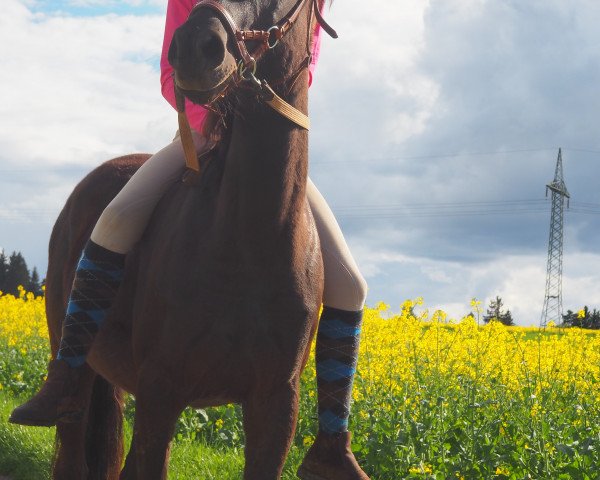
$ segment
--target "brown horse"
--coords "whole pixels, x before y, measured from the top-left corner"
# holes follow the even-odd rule
[[[226,125],[219,144],[194,184],[176,183],[161,200],[140,243],[127,257],[125,278],[117,300],[90,353],[84,387],[78,394],[87,411],[80,423],[58,423],[54,479],[166,479],[170,444],[177,418],[186,406],[204,407],[236,402],[242,405],[246,441],[244,479],[279,479],[295,431],[300,373],[306,361],[321,301],[323,274],[318,238],[306,197],[308,133],[260,101],[254,88],[229,88],[239,81],[235,44],[226,15],[212,8],[196,8],[186,23],[176,33],[170,55],[177,81],[196,102],[206,103],[230,90],[224,100],[219,100]],[[146,155],[132,155],[109,161],[92,172],[75,188],[58,219],[51,236],[46,299],[53,355],[57,352],[67,300],[78,257],[101,211],[145,160]],[[223,0],[219,2],[241,29],[266,30],[296,6],[299,13],[284,38],[265,37],[267,50],[258,64],[258,77],[269,79],[287,102],[302,112],[307,112],[307,54],[317,0],[262,0],[245,2]],[[122,472],[122,392],[135,394],[136,406],[133,440]]]

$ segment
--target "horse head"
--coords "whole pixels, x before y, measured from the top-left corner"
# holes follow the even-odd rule
[[[259,69],[261,78],[283,83],[292,76],[296,78],[310,63],[310,42],[313,31],[312,26],[314,15],[329,34],[335,36],[335,32],[324,22],[320,13],[321,0],[258,0],[253,2],[202,0],[196,4],[185,23],[178,28],[174,34],[168,56],[169,61],[173,67],[175,84],[183,94],[195,103],[208,104],[221,97],[233,85],[239,85],[242,81],[254,80],[255,85],[259,83],[255,76]],[[306,44],[304,49],[299,46],[302,42]]]

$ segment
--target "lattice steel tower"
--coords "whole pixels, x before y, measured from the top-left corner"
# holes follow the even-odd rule
[[[555,171],[554,180],[546,186],[546,197],[550,190],[552,194],[552,206],[548,250],[547,271],[544,303],[540,322],[540,326],[544,327],[551,321],[558,325],[562,322],[562,265],[563,243],[563,222],[565,199],[566,199],[568,209],[570,197],[563,178],[563,170],[561,149],[559,149]]]

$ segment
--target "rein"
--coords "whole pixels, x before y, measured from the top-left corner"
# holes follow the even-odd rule
[[[319,0],[299,0],[291,10],[278,22],[266,30],[240,30],[232,16],[223,5],[214,0],[201,0],[195,5],[190,14],[201,8],[209,8],[215,11],[234,40],[235,56],[238,63],[238,69],[233,82],[229,82],[229,86],[217,97],[211,103],[226,95],[230,88],[231,83],[238,87],[241,82],[248,82],[262,100],[274,110],[303,129],[310,130],[310,121],[308,116],[301,112],[277,95],[264,79],[260,81],[256,76],[257,62],[266,52],[275,48],[281,40],[292,27],[298,18],[305,4],[311,1],[311,19],[313,14],[324,31],[334,38],[338,37],[336,31],[324,20],[319,8]],[[191,129],[185,113],[185,97],[174,82],[180,135],[186,161],[187,168],[197,174],[201,171],[192,138]],[[309,29],[307,33],[307,56],[291,79],[295,81],[302,71],[310,65],[311,57],[309,37],[312,22],[309,22]],[[259,41],[259,45],[250,53],[246,45],[246,41]],[[215,142],[212,146],[206,153],[214,148]]]

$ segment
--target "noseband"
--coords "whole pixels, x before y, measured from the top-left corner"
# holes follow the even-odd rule
[[[319,24],[333,39],[338,37],[336,31],[324,20],[319,8],[319,0],[298,0],[292,9],[278,22],[266,30],[243,30],[239,29],[234,19],[222,4],[214,0],[201,0],[192,9],[190,16],[200,8],[208,8],[214,11],[221,20],[234,42],[236,60],[238,64],[238,69],[233,84],[238,85],[243,81],[249,83],[263,101],[280,114],[304,129],[308,130],[310,123],[308,117],[277,95],[265,80],[260,80],[256,77],[257,61],[269,50],[274,49],[295,23],[306,3],[311,2],[311,18],[314,13]],[[175,85],[180,134],[188,169],[199,172],[200,168],[191,135],[189,123],[185,115],[185,101],[182,93],[179,88]],[[310,65],[311,57],[309,38],[311,21],[307,35],[307,56],[292,78],[296,78],[302,70]],[[256,41],[260,43],[251,53],[245,43],[249,41]],[[218,97],[222,97],[227,93],[228,88]]]
[[[276,47],[279,42],[291,28],[297,19],[305,4],[310,1],[318,22],[327,33],[334,38],[338,37],[334,29],[325,22],[319,9],[318,0],[299,0],[289,13],[267,30],[242,30],[238,28],[232,16],[222,4],[214,0],[201,0],[195,5],[190,14],[201,8],[210,8],[216,12],[229,32],[235,40],[236,53],[240,71],[255,70],[258,59],[267,51]],[[260,41],[259,46],[250,54],[246,46],[246,41]]]

